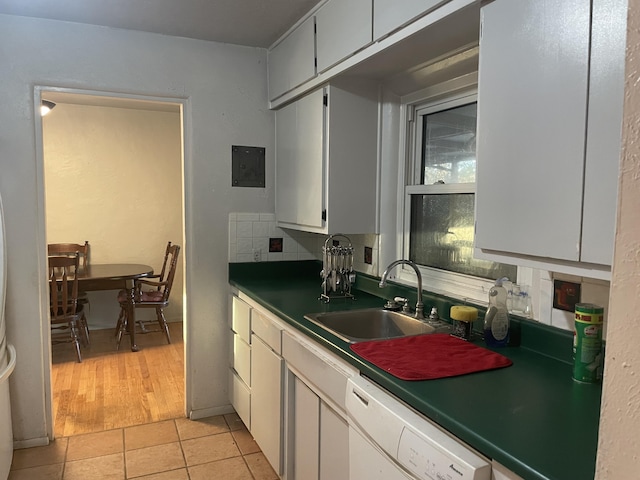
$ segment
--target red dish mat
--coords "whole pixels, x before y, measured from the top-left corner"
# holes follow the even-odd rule
[[[363,358],[396,377],[405,380],[425,380],[456,376],[481,371],[506,367],[512,365],[512,361],[504,356],[447,334],[429,334],[394,339],[369,341],[351,344],[349,348]]]

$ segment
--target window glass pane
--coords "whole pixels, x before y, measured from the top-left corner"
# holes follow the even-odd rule
[[[492,279],[507,277],[513,281],[517,280],[517,267],[473,258],[474,214],[474,194],[457,194],[411,195],[410,259],[417,264],[474,276]]]
[[[476,129],[477,103],[469,104],[433,113],[422,115],[422,156],[421,183],[427,185],[442,181],[447,184],[456,183],[475,183],[476,157],[475,153],[476,143]]]

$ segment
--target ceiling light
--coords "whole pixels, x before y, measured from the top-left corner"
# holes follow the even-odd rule
[[[44,116],[48,114],[56,105],[55,103],[50,101],[44,100],[42,100],[40,110],[41,116]]]

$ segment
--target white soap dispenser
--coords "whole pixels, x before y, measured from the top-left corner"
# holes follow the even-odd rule
[[[507,292],[502,283],[509,280],[505,277],[496,281],[489,291],[489,307],[486,313],[484,323],[484,335],[485,343],[491,347],[500,347],[505,346],[509,343],[510,321],[507,306]]]

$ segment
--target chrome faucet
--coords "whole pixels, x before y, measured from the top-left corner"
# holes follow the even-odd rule
[[[386,268],[382,275],[379,285],[380,288],[385,288],[388,275],[392,269],[401,264],[405,264],[411,266],[416,272],[418,284],[417,287],[417,301],[416,305],[415,318],[420,319],[424,319],[424,305],[422,299],[422,278],[421,273],[417,265],[413,261],[401,259],[393,262]]]

